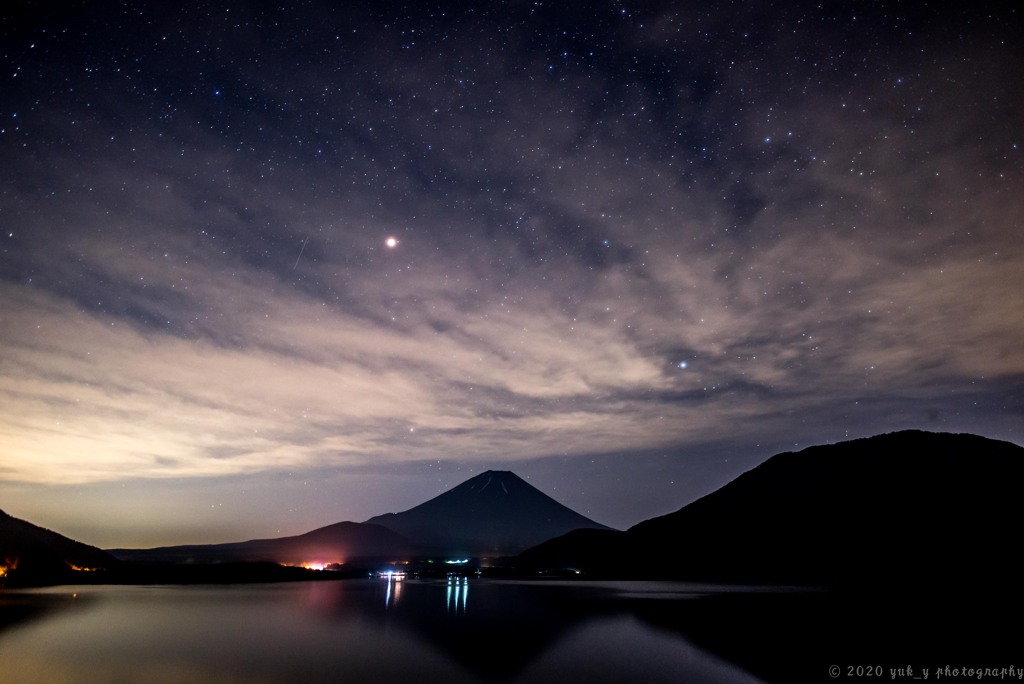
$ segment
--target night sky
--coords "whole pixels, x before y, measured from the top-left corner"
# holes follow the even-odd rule
[[[677,509],[780,451],[906,428],[972,432],[1024,444],[1024,95],[1021,11],[1005,3],[619,3],[296,3],[5,3],[0,24],[0,509],[89,543],[105,547],[227,541],[294,533],[411,507],[486,469],[509,469],[582,514],[618,528]]]

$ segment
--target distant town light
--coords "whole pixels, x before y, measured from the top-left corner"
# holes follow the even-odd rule
[[[98,568],[79,566],[74,564],[68,563],[69,568],[73,571],[78,572],[94,572],[98,571]]]

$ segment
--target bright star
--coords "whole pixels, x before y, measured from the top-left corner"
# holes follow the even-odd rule
[[[688,365],[686,361],[682,361],[678,363],[678,367],[682,369],[687,369]]]
[[[388,237],[385,242],[386,246],[389,248],[394,248],[398,245],[398,240],[393,237]]]

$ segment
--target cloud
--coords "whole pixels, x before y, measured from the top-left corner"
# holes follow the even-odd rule
[[[1024,373],[1024,254],[1017,238],[1023,211],[1012,130],[989,126],[996,77],[975,79],[959,53],[913,59],[899,74],[872,60],[870,80],[849,69],[853,56],[826,65],[832,80],[810,82],[819,66],[793,62],[794,38],[720,44],[727,56],[694,48],[705,33],[666,14],[641,35],[624,29],[604,55],[538,48],[525,33],[509,37],[507,53],[482,49],[501,32],[483,22],[481,37],[432,54],[395,35],[336,50],[339,68],[325,73],[306,51],[267,70],[243,62],[223,67],[224,92],[194,90],[172,115],[142,116],[146,104],[104,83],[82,85],[106,96],[101,112],[71,124],[64,112],[38,111],[25,118],[34,132],[4,177],[12,217],[0,282],[3,479],[71,483],[137,478],[201,477],[434,460],[500,463],[562,455],[698,448],[796,433],[817,435],[897,427],[894,415],[965,415],[978,382],[999,397]],[[984,419],[1004,427],[1020,417],[1010,402]],[[964,92],[955,114],[931,104],[936,87],[945,102]],[[1004,72],[1009,59],[986,50],[976,58]],[[224,39],[248,47],[265,39],[248,31]],[[116,112],[134,113],[135,126],[125,131]]]

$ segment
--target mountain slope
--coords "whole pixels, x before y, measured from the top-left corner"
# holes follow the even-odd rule
[[[57,533],[9,515],[0,510],[0,583],[42,584],[56,582],[71,581],[85,573],[110,570],[118,565],[118,560],[98,548],[75,541]]]
[[[301,535],[270,539],[260,539],[234,543],[162,547],[149,549],[114,549],[109,552],[122,560],[136,562],[181,563],[271,562],[293,565],[343,563],[354,559],[393,558],[404,557],[415,551],[415,545],[403,536],[378,525],[350,522],[339,522]]]
[[[903,585],[915,587],[967,582],[992,582],[1005,585],[1024,568],[1000,550],[1015,542],[1019,520],[1024,519],[1024,448],[976,436],[908,431],[779,454],[716,491],[668,515],[642,522],[613,540],[603,539],[600,545],[577,533],[524,552],[523,563],[553,567],[575,564],[593,572],[625,576],[654,575],[702,580],[818,584],[837,586]],[[647,559],[645,569],[623,559]]]
[[[376,516],[365,522],[385,526],[438,552],[472,555],[494,555],[511,554],[578,528],[608,529],[559,503],[509,471],[488,471],[466,481],[447,492],[403,512]]]

